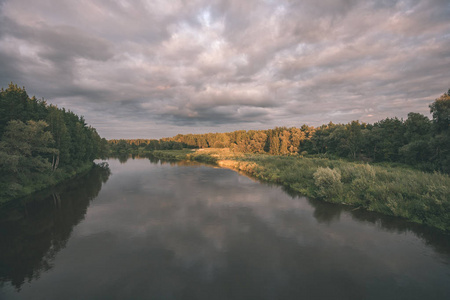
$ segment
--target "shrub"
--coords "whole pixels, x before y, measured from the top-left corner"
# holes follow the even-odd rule
[[[338,170],[334,169],[319,167],[313,175],[315,185],[317,188],[316,192],[318,197],[322,198],[335,199],[339,197],[342,193],[343,186],[341,180],[341,174]]]

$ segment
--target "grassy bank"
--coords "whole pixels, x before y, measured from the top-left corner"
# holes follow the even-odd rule
[[[437,173],[426,173],[404,167],[385,165],[381,166],[322,158],[311,158],[295,156],[276,156],[260,154],[241,154],[232,152],[227,149],[206,149],[194,152],[190,150],[176,151],[158,151],[154,156],[162,158],[170,157],[179,160],[186,159],[216,164],[220,166],[243,172],[259,179],[280,184],[311,198],[320,199],[329,202],[355,206],[355,207],[377,212],[387,215],[401,217],[413,222],[424,224],[450,232],[450,176]]]
[[[188,159],[188,155],[193,153],[193,151],[189,149],[185,149],[181,150],[157,150],[149,152],[145,152],[144,154],[150,155],[160,159],[167,160],[178,160],[176,161],[184,160]]]
[[[39,176],[34,176],[37,178],[29,178],[21,180],[26,183],[22,185],[16,184],[9,184],[1,189],[0,194],[0,205],[9,201],[27,196],[38,191],[45,189],[63,182],[75,177],[88,171],[94,166],[94,162],[87,162],[75,168],[71,169],[58,169],[53,172],[39,174]]]

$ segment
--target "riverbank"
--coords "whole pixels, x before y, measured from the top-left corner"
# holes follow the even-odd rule
[[[41,191],[69,180],[74,178],[87,172],[92,169],[95,164],[92,162],[87,162],[74,169],[67,170],[65,169],[58,169],[51,173],[47,173],[39,174],[39,178],[30,179],[30,183],[24,186],[16,184],[0,192],[0,205],[28,196],[36,192]]]
[[[445,231],[450,232],[450,177],[444,174],[436,173],[426,173],[405,167],[385,165],[381,166],[323,158],[312,158],[297,156],[276,156],[264,154],[248,154],[236,153],[226,149],[201,149],[194,152],[186,150],[154,151],[152,155],[161,159],[190,160],[208,163],[213,163],[219,166],[242,172],[264,181],[280,184],[305,196],[329,202],[353,206],[357,209],[364,209],[392,216],[400,217],[412,222],[428,225]]]

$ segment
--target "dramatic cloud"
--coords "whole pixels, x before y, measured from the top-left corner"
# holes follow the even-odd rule
[[[357,120],[372,122],[389,117],[404,117],[411,111],[428,114],[428,104],[450,88],[450,3],[446,0],[400,0],[378,1],[340,0],[326,1],[262,0],[198,1],[58,0],[1,0],[0,5],[0,84],[5,88],[10,81],[26,87],[28,92],[81,115],[106,138],[157,138],[181,133],[222,132],[240,129],[262,129],[280,126],[320,125],[332,121],[336,123]]]

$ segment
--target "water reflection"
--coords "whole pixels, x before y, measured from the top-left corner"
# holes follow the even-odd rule
[[[401,218],[388,216],[377,213],[342,205],[328,203],[318,200],[308,199],[308,203],[315,208],[313,215],[319,223],[324,223],[331,226],[334,223],[339,222],[342,212],[350,215],[352,219],[358,222],[371,224],[379,228],[384,231],[399,234],[412,233],[423,240],[428,245],[432,247],[438,252],[445,255],[446,257],[450,257],[450,235],[434,228],[415,223],[409,222]],[[295,195],[295,192],[290,194]]]
[[[412,233],[423,240],[426,244],[432,247],[438,252],[445,255],[446,257],[450,257],[450,235],[434,228],[416,223],[409,222],[401,218],[388,216],[344,205],[329,203],[319,200],[307,199],[308,203],[314,208],[313,216],[318,222],[331,226],[335,223],[339,222],[342,214],[345,213],[350,215],[352,219],[359,222],[372,224],[384,231],[399,234]],[[299,193],[286,187],[282,187],[283,191],[292,197],[302,197]],[[263,185],[268,183],[261,182]],[[272,186],[274,184],[267,184]]]
[[[262,184],[229,170],[207,167],[200,164],[168,163],[157,160],[130,159],[124,164],[118,160],[111,160],[112,175],[96,198],[80,216],[85,217],[74,230],[72,224],[61,243],[67,247],[54,259],[47,260],[55,266],[30,284],[23,284],[21,293],[15,293],[5,289],[4,295],[25,299],[35,299],[37,294],[43,299],[60,299],[71,295],[71,299],[327,299],[441,299],[450,292],[449,279],[449,236],[422,227],[345,207],[309,200],[294,194],[289,195],[277,186]],[[47,241],[39,261],[43,261],[52,248]],[[57,197],[48,201],[58,203]],[[55,205],[47,207],[54,212]],[[26,236],[26,229],[19,233]],[[61,192],[61,204],[65,200]],[[33,269],[46,270],[42,266]],[[33,277],[21,275],[27,280]]]
[[[57,186],[49,191],[44,191],[24,199],[18,204],[11,204],[0,209],[0,283],[9,282],[16,288],[20,289],[24,282],[37,279],[43,271],[47,271],[52,268],[55,255],[65,246],[71,234],[73,227],[83,220],[90,202],[97,196],[102,186],[108,179],[110,172],[107,166],[103,165],[94,167],[89,173],[67,184]]]

